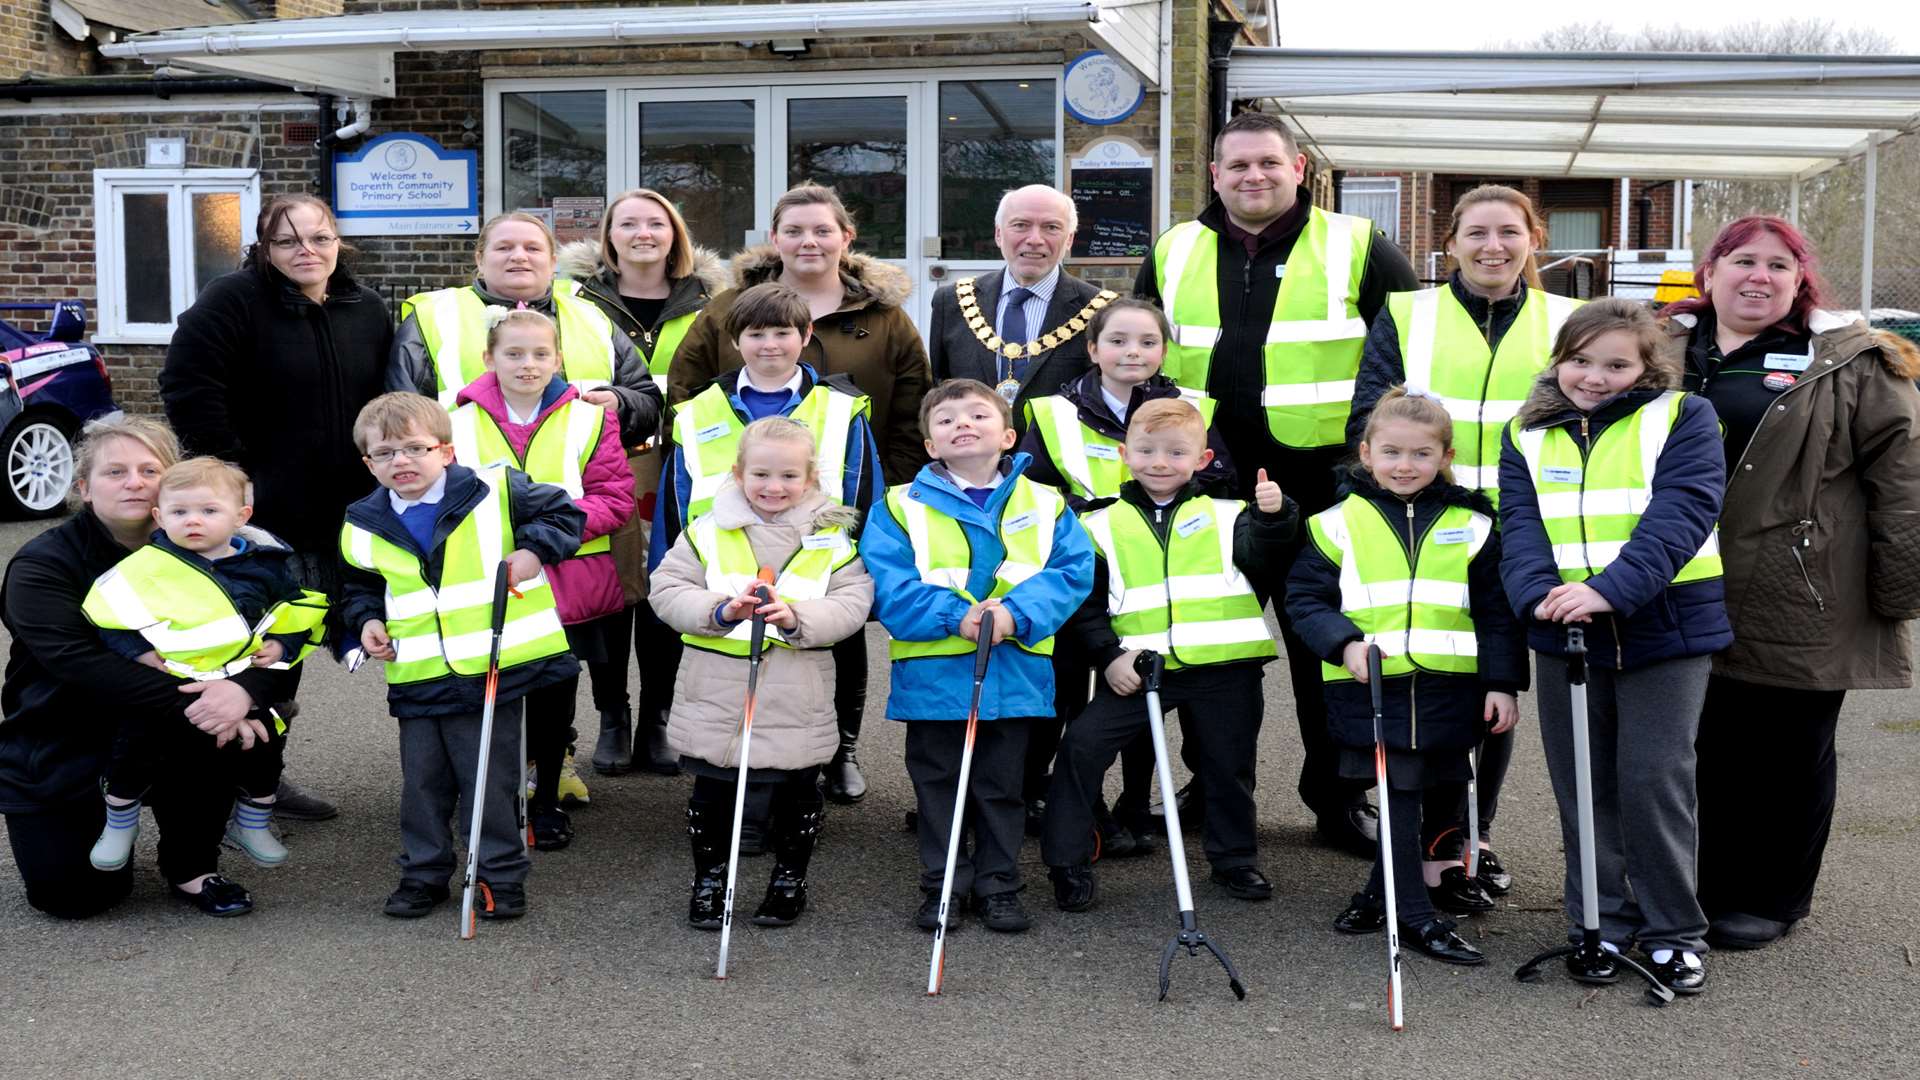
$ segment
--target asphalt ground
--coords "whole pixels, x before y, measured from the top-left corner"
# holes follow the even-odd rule
[[[872,789],[858,807],[830,809],[802,922],[778,931],[737,923],[728,981],[712,979],[718,937],[684,925],[689,860],[682,819],[690,779],[587,776],[593,801],[573,814],[578,839],[564,852],[534,854],[529,917],[457,939],[457,901],[415,922],[383,917],[379,906],[395,882],[399,769],[377,666],[356,675],[316,659],[289,746],[290,776],[341,806],[339,819],[283,829],[293,858],[271,871],[226,854],[225,872],[251,889],[258,906],[248,918],[215,921],[169,898],[154,866],[151,815],[139,840],[135,894],[114,911],[80,924],[52,920],[27,907],[7,849],[0,844],[0,1077],[846,1077],[1689,1077],[1920,1077],[1920,692],[1851,694],[1839,729],[1840,802],[1814,913],[1786,940],[1760,953],[1711,953],[1706,994],[1653,1009],[1630,982],[1596,990],[1569,982],[1556,964],[1537,985],[1517,984],[1512,970],[1564,935],[1557,823],[1529,699],[1498,825],[1499,850],[1517,880],[1501,909],[1462,928],[1491,959],[1482,969],[1452,968],[1410,953],[1404,964],[1406,1031],[1387,1028],[1384,938],[1339,936],[1329,922],[1364,879],[1366,864],[1312,843],[1312,819],[1293,794],[1300,752],[1284,665],[1270,666],[1258,773],[1261,864],[1278,887],[1273,902],[1240,903],[1208,883],[1197,842],[1189,846],[1200,925],[1231,952],[1250,989],[1239,1003],[1211,959],[1176,959],[1170,999],[1156,1002],[1157,956],[1176,927],[1166,855],[1101,863],[1099,907],[1079,916],[1056,912],[1034,842],[1022,851],[1033,930],[1003,937],[973,923],[950,935],[945,995],[924,995],[930,938],[910,925],[919,900],[901,727],[881,719],[886,665],[876,662],[862,757]],[[771,859],[743,863],[743,903],[757,903]],[[9,557],[40,525],[0,525],[0,557]],[[582,688],[582,763],[590,752],[594,714]]]

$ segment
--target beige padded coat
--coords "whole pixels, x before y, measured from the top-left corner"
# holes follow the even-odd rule
[[[787,634],[770,625],[760,672],[749,765],[753,768],[792,770],[828,763],[840,744],[834,704],[835,672],[829,646],[862,631],[873,601],[873,583],[858,556],[832,574],[826,596],[794,604],[797,630]],[[667,734],[671,750],[726,768],[738,765],[738,736],[749,667],[747,660],[688,645],[679,666]],[[758,517],[737,485],[729,481],[719,492],[709,513],[722,528],[743,528],[761,565],[779,568],[800,548],[802,539],[820,527],[835,524],[852,530],[859,512],[832,502],[816,488],[798,505],[769,522]],[[705,567],[691,546],[691,534],[684,531],[652,574],[649,601],[661,620],[678,633],[720,637],[728,630],[715,621],[716,610],[728,597],[707,587]],[[774,647],[776,636],[794,647]]]

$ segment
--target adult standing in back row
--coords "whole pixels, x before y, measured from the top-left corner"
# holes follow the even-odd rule
[[[1216,138],[1209,167],[1216,198],[1196,219],[1162,233],[1138,275],[1135,293],[1161,304],[1175,330],[1162,371],[1185,389],[1204,393],[1218,401],[1215,424],[1235,463],[1245,499],[1262,468],[1298,502],[1303,518],[1330,507],[1335,499],[1336,467],[1345,453],[1344,432],[1368,326],[1392,292],[1415,289],[1416,278],[1405,256],[1366,219],[1320,210],[1301,183],[1307,164],[1291,132],[1275,117],[1246,112],[1228,122]],[[1281,595],[1272,598],[1286,644],[1304,753],[1299,786],[1301,798],[1315,812],[1322,840],[1363,855],[1372,853],[1374,824],[1363,786],[1338,777],[1338,752],[1328,738],[1318,659],[1293,632]]]

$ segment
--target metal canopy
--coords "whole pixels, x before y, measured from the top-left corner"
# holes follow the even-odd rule
[[[177,29],[140,34],[100,50],[108,56],[252,77],[357,97],[394,96],[393,55],[398,52],[557,48],[889,36],[923,37],[941,33],[1042,32],[1078,31],[1133,71],[1150,88],[1161,84],[1161,0],[994,0],[957,4],[944,0],[871,0],[864,2],[560,9],[396,11]]]
[[[1335,169],[1551,176],[1803,180],[1860,154],[1872,143],[1920,129],[1920,57],[1755,56],[1731,54],[1378,52],[1235,48],[1226,76],[1230,99],[1269,99],[1296,126],[1305,146]]]

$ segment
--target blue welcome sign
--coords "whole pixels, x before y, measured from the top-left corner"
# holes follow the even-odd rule
[[[371,140],[352,153],[334,154],[334,209],[343,235],[473,234],[479,225],[476,151],[447,151],[435,139],[415,133],[390,133]]]

